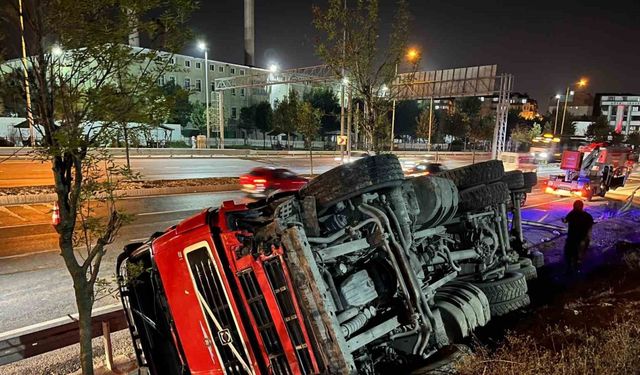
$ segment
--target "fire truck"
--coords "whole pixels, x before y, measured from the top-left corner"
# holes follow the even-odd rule
[[[576,151],[563,151],[560,168],[566,172],[562,175],[551,176],[545,189],[547,193],[559,195],[580,197],[591,201],[594,196],[604,197],[608,191],[624,186],[638,158],[628,147],[611,145],[605,142],[600,142],[582,146]]]
[[[423,368],[434,353],[442,352],[488,322],[530,304],[526,281],[536,277],[536,267],[544,263],[541,254],[527,254],[521,245],[520,198],[536,184],[536,173],[505,172],[501,161],[495,160],[414,178],[405,178],[397,157],[388,154],[367,157],[337,167],[313,179],[300,191],[275,194],[256,202],[241,205],[229,200],[217,208],[209,208],[140,242],[127,245],[118,258],[116,266],[122,300],[139,365],[153,374],[342,374],[408,373],[411,369]]]

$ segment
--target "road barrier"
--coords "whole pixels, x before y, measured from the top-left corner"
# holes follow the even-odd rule
[[[304,157],[308,156],[308,151],[302,150],[263,150],[241,149],[223,149],[225,150],[211,149],[171,148],[132,148],[130,151],[130,158],[202,158],[225,157],[235,157],[258,158],[267,156],[290,157],[300,156]],[[444,156],[475,157],[478,160],[486,160],[491,154],[487,152],[437,151],[429,151],[394,151],[395,155],[409,157],[413,156],[420,157],[430,156],[437,158]],[[30,158],[32,149],[28,148],[12,147],[2,147],[0,150],[0,157],[10,157],[18,159]],[[315,156],[340,157],[340,151],[330,151],[318,150],[313,152]],[[118,158],[124,158],[126,154],[125,148],[108,148],[113,157]],[[356,157],[360,157],[367,154],[363,151],[357,151],[353,150],[352,155]]]
[[[68,315],[68,316],[6,332],[0,334],[0,366],[32,357],[79,343],[79,337],[78,314]],[[92,315],[92,333],[93,337],[103,336],[105,346],[106,362],[109,369],[113,368],[113,359],[111,347],[111,333],[128,328],[127,319],[121,305],[115,304],[94,309]]]

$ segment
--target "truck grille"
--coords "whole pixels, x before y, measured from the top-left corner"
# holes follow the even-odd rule
[[[268,355],[272,373],[279,375],[281,374],[286,375],[292,374],[281,343],[274,324],[273,319],[266,303],[262,292],[260,288],[254,272],[251,268],[238,273],[239,281],[244,292],[250,309],[257,325],[257,329],[264,343],[266,351]]]
[[[289,337],[293,344],[297,359],[303,374],[309,374],[313,373],[314,366],[303,333],[301,325],[301,321],[297,315],[290,290],[289,290],[282,264],[280,258],[276,257],[271,259],[264,261],[263,265],[265,272],[275,296],[286,326]]]
[[[248,358],[236,324],[235,323],[232,310],[222,284],[220,280],[220,276],[213,264],[206,248],[204,247],[187,253],[186,257],[194,278],[195,285],[205,300],[217,320],[222,327],[222,331],[218,332],[216,326],[205,312],[212,334],[214,343],[218,351],[224,367],[227,373],[232,374],[245,374],[247,373],[240,362],[233,353],[229,345],[231,344],[235,346],[243,360],[247,364],[251,363]],[[223,337],[226,337],[224,342],[222,342]],[[227,337],[231,338],[230,343]]]

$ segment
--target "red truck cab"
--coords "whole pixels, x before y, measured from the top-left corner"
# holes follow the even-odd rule
[[[122,294],[134,341],[146,341],[135,346],[139,362],[155,368],[155,373],[180,373],[187,368],[191,374],[252,374],[256,373],[303,374],[318,373],[318,368],[300,310],[293,293],[286,265],[282,259],[282,249],[274,246],[260,254],[243,253],[238,237],[243,235],[243,231],[231,228],[234,214],[246,212],[246,205],[236,205],[230,201],[217,210],[208,209],[168,229],[135,250],[138,254],[129,254],[129,263],[137,257],[149,274],[148,285],[143,285],[147,279],[122,268],[124,258],[117,263],[122,280],[132,276],[141,279],[133,288],[148,289],[147,293],[166,310],[162,318],[143,315],[152,309],[141,307],[140,296],[145,294],[141,289],[133,293],[125,287]],[[156,336],[158,321],[165,321],[172,336],[165,342]],[[163,366],[174,367],[176,371],[162,370]]]

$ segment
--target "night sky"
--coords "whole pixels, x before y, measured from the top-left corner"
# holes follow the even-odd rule
[[[487,64],[498,64],[499,71],[515,74],[514,91],[527,92],[545,107],[548,97],[565,90],[567,83],[576,81],[583,76],[589,78],[589,92],[625,92],[640,93],[640,0],[594,1],[590,0],[484,1],[465,0],[429,1],[409,0],[413,18],[411,42],[423,51],[422,69],[438,69]],[[273,60],[285,68],[315,65],[321,63],[314,54],[313,46],[316,34],[312,25],[311,4],[325,4],[325,1],[283,0],[255,0],[256,44],[256,65],[265,67]],[[243,0],[201,0],[201,9],[193,17],[193,28],[196,35],[206,39],[210,46],[210,58],[243,63]],[[388,25],[392,16],[394,0],[380,0],[383,23]]]

